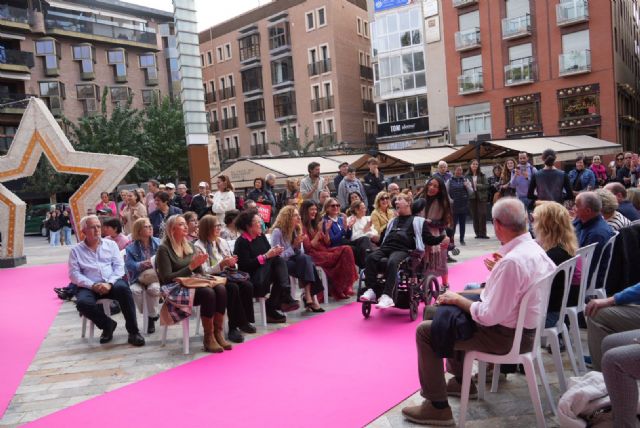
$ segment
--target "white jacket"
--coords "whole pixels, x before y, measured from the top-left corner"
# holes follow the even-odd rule
[[[212,212],[217,216],[219,221],[223,224],[224,217],[226,212],[231,211],[236,209],[235,195],[233,191],[228,191],[224,192],[216,191],[213,196]]]

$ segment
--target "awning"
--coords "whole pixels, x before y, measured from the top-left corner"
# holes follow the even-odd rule
[[[480,160],[487,160],[502,159],[510,157],[517,158],[518,153],[523,152],[528,153],[536,165],[542,164],[541,155],[544,150],[551,149],[556,151],[558,161],[567,161],[574,160],[579,155],[590,157],[594,155],[606,155],[618,153],[622,150],[622,145],[588,136],[558,136],[556,137],[543,137],[519,139],[492,140],[482,143],[480,149]],[[443,160],[449,163],[457,163],[468,162],[476,158],[476,147],[472,143],[461,147],[457,152],[447,155]]]
[[[457,150],[457,148],[449,146],[437,147],[414,149],[394,150],[385,150],[379,151],[377,157],[380,162],[379,168],[388,176],[404,174],[428,165],[436,163],[445,157],[454,154]],[[371,155],[365,154],[358,160],[352,164],[359,170],[367,170],[367,162]]]

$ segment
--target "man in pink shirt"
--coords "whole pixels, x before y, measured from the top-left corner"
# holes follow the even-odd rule
[[[438,304],[455,305],[470,314],[475,326],[475,331],[469,340],[456,340],[454,346],[455,357],[447,359],[447,370],[455,376],[445,383],[443,362],[432,345],[432,321],[425,321],[420,324],[416,333],[421,394],[426,400],[419,406],[406,407],[402,411],[405,417],[414,423],[443,426],[456,425],[447,400],[447,396],[460,396],[465,351],[474,350],[504,355],[511,349],[521,300],[526,291],[539,280],[554,271],[556,266],[541,247],[532,239],[527,229],[527,214],[524,206],[517,198],[502,198],[493,206],[492,215],[496,235],[502,245],[493,260],[484,261],[491,272],[480,295],[480,301],[475,302],[449,290],[438,297]],[[529,351],[533,345],[535,328],[539,320],[539,295],[529,300],[522,341],[522,351]],[[470,396],[478,394],[472,382]]]

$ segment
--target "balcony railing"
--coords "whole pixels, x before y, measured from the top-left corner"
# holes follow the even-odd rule
[[[10,109],[25,109],[31,97],[37,97],[37,95],[30,94],[16,93],[0,93],[0,105],[2,105],[1,110]]]
[[[564,26],[587,21],[589,20],[588,0],[574,0],[569,2],[565,1],[556,5],[557,26]]]
[[[334,108],[334,100],[333,96],[327,96],[329,97],[324,97],[316,99],[312,99],[310,102],[311,104],[311,108],[312,112],[317,112]]]
[[[29,23],[29,13],[27,9],[20,8],[4,4],[0,6],[0,20],[4,21],[8,21],[20,23]]]
[[[583,50],[581,51],[573,51],[569,53],[564,53],[559,55],[559,74],[562,76],[566,76],[576,74],[587,73],[591,71],[591,63],[590,50]]]
[[[335,133],[327,133],[319,135],[314,135],[314,140],[318,142],[323,146],[327,147],[333,145],[337,143],[337,133],[333,132]]]
[[[330,72],[332,68],[331,65],[331,60],[332,59],[328,58],[308,64],[308,68],[309,76],[313,76],[325,73]]]
[[[237,117],[229,117],[231,118],[222,119],[222,129],[225,130],[233,129],[238,127],[238,122]]]
[[[219,90],[219,96],[220,100],[230,99],[231,98],[235,97],[235,86],[231,86],[229,87],[223,88]]]
[[[510,39],[525,36],[531,34],[531,23],[530,14],[526,14],[521,16],[510,18],[504,18],[502,21],[502,33],[503,39]]]
[[[0,65],[4,64],[15,65],[20,65],[25,66],[30,68],[34,67],[34,57],[33,53],[17,50],[10,49],[6,49],[0,46]]]
[[[476,27],[467,30],[459,31],[455,33],[455,45],[457,51],[464,51],[476,48],[481,45],[480,29]]]
[[[362,101],[363,107],[363,111],[370,113],[375,113],[376,111],[376,106],[374,101],[365,99],[363,100]]]
[[[477,0],[452,0],[453,7],[457,8],[462,7],[473,4],[477,4]]]
[[[468,70],[465,70],[461,76],[458,76],[458,94],[462,95],[480,92],[484,91],[483,80],[483,74],[482,69],[483,68],[479,67]]]
[[[288,118],[296,115],[297,113],[296,106],[295,102],[291,102],[284,104],[274,105],[274,115],[276,120],[283,118]]]
[[[220,125],[219,121],[214,121],[210,122],[210,127],[209,125],[210,132],[211,132],[215,133],[220,131]]]
[[[373,68],[365,65],[360,65],[360,77],[365,79],[372,80],[373,80]]]
[[[505,86],[513,86],[531,83],[535,80],[535,61],[531,56],[526,58],[518,59],[513,61],[508,65],[505,66]]]
[[[365,146],[368,147],[374,147],[376,143],[376,134],[371,134],[365,133]]]
[[[216,102],[216,96],[215,92],[206,92],[205,95],[205,103],[208,104]]]
[[[45,17],[45,24],[48,29],[56,29],[78,33],[89,34],[119,40],[123,40],[140,43],[155,45],[157,44],[157,37],[155,33],[143,31],[117,26],[67,17],[57,16],[50,14]]]

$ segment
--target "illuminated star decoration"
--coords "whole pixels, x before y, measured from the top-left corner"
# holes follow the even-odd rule
[[[69,199],[74,225],[86,214],[88,208],[94,208],[100,199],[100,192],[110,191],[116,187],[137,162],[137,158],[128,156],[80,152],[76,151],[43,101],[37,98],[31,98],[23,116],[8,153],[0,158],[0,183],[33,175],[40,158],[44,154],[55,170],[61,173],[88,175],[87,179]],[[9,221],[0,223],[3,242],[0,257],[22,257],[24,242],[25,204],[5,187],[0,184],[0,215]]]

